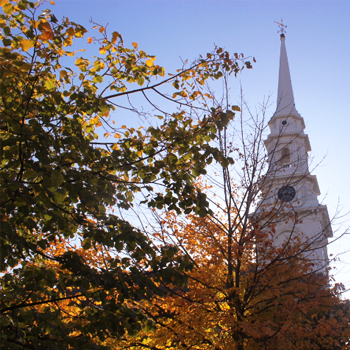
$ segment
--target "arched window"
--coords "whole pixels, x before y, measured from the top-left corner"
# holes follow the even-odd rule
[[[288,147],[284,147],[283,149],[282,147],[281,154],[281,162],[286,165],[290,163],[290,151]]]

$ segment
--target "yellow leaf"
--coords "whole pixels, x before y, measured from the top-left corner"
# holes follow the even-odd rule
[[[26,39],[23,40],[19,42],[21,43],[19,43],[23,51],[27,51],[35,45],[33,44],[32,40]]]
[[[99,121],[99,116],[94,116],[96,117],[91,118],[90,123],[92,125],[97,124]]]
[[[87,40],[88,45],[89,44],[92,43],[92,39],[90,36]]]
[[[4,13],[8,14],[8,15],[12,14],[12,13],[14,9],[13,5],[11,4],[5,3],[7,4],[3,5],[3,9]]]
[[[105,47],[101,47],[100,50],[100,54],[105,54],[106,52],[106,51]]]
[[[147,59],[145,63],[148,67],[152,67],[153,65],[153,61],[149,59],[148,60]]]
[[[50,4],[55,5],[55,2],[54,1],[50,1]]]
[[[60,73],[60,80],[62,80],[67,76],[67,72],[65,70],[61,70]]]
[[[234,106],[233,104],[232,109],[232,110],[237,111],[241,111],[240,107],[238,106]]]
[[[29,71],[32,67],[32,65],[27,63],[23,62],[23,64],[21,64],[19,68],[21,69],[19,70],[25,71]]]
[[[132,44],[135,49],[137,49],[138,45],[136,42],[133,42]]]
[[[53,80],[49,79],[48,78],[45,82],[45,87],[50,90],[55,88],[55,84]]]
[[[75,63],[77,66],[85,62],[84,61],[82,58],[80,58],[76,60]]]
[[[122,137],[120,134],[116,133],[115,133],[114,137],[118,139]]]
[[[74,34],[76,35],[74,36],[78,38],[83,37],[85,32],[80,30],[76,30]]]
[[[102,33],[105,31],[104,27],[101,26],[99,29],[99,32]]]
[[[104,137],[107,138],[109,137],[109,132],[108,132],[104,134]]]

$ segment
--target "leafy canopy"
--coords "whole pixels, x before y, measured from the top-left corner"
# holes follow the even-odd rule
[[[185,280],[183,274],[191,265],[186,257],[176,255],[173,246],[155,244],[125,215],[139,205],[155,210],[164,208],[204,216],[208,212],[206,196],[194,184],[195,178],[204,173],[206,165],[215,159],[225,165],[233,161],[223,156],[211,143],[218,133],[234,115],[235,106],[226,111],[212,107],[213,96],[205,89],[206,82],[220,78],[225,74],[236,74],[250,63],[237,55],[233,58],[220,48],[166,76],[164,68],[157,65],[154,57],[139,49],[136,43],[127,49],[118,31],[109,35],[103,26],[95,25],[83,48],[74,50],[88,33],[84,27],[65,18],[59,21],[50,10],[40,8],[42,4],[23,0],[0,0],[3,12],[0,16],[1,39],[0,58],[1,93],[0,105],[1,161],[0,177],[1,185],[1,301],[2,345],[6,348],[32,348],[39,349],[87,348],[108,337],[117,337],[140,330],[148,322],[144,314],[128,301],[151,298],[154,294],[163,294],[158,284],[170,282],[181,285]],[[127,103],[137,95],[144,98],[141,107],[150,106],[151,126],[137,129],[123,124],[126,119],[143,117],[145,112]],[[151,91],[172,104],[172,113],[161,110],[150,98]],[[98,50],[94,57],[84,56],[86,44]]]

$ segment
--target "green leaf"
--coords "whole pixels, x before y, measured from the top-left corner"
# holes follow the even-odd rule
[[[54,192],[55,202],[59,204],[60,204],[64,201],[67,196],[67,190],[63,188],[63,189],[60,188],[58,189]]]
[[[95,75],[97,76],[94,76],[93,81],[96,83],[102,83],[103,81],[103,76],[99,75]]]
[[[35,178],[37,176],[37,172],[32,169],[28,169],[30,170],[26,170],[23,175],[23,178],[26,179],[30,180],[31,179]]]
[[[55,88],[55,84],[54,81],[48,78],[45,81],[45,87],[50,90],[54,89]]]
[[[58,171],[53,171],[51,174],[51,184],[56,188],[60,186],[64,179],[62,174]]]
[[[5,38],[3,38],[2,41],[4,45],[4,46],[9,47],[7,46],[11,46],[12,42],[11,39]]]

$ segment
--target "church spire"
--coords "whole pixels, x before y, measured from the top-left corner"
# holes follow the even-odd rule
[[[277,110],[269,122],[270,133],[265,141],[269,165],[264,186],[266,194],[258,208],[257,214],[261,213],[268,216],[267,222],[274,225],[274,232],[270,232],[273,245],[286,251],[294,238],[298,236],[298,245],[301,249],[298,256],[309,259],[313,264],[313,272],[324,272],[328,262],[327,247],[327,238],[332,236],[332,231],[326,205],[320,205],[317,198],[320,192],[316,176],[310,174],[308,163],[308,153],[311,149],[308,135],[304,133],[305,126],[304,121],[295,108],[293,92],[285,44],[285,30],[286,26],[281,23],[276,23],[280,26],[281,40],[279,78],[277,102]],[[293,249],[297,248],[293,244]]]
[[[292,115],[296,116],[300,116],[295,107],[294,97],[293,92],[290,74],[285,42],[284,28],[282,28],[280,37],[281,39],[280,62],[278,87],[277,102],[276,111],[274,115],[276,117],[283,116],[287,117]]]

